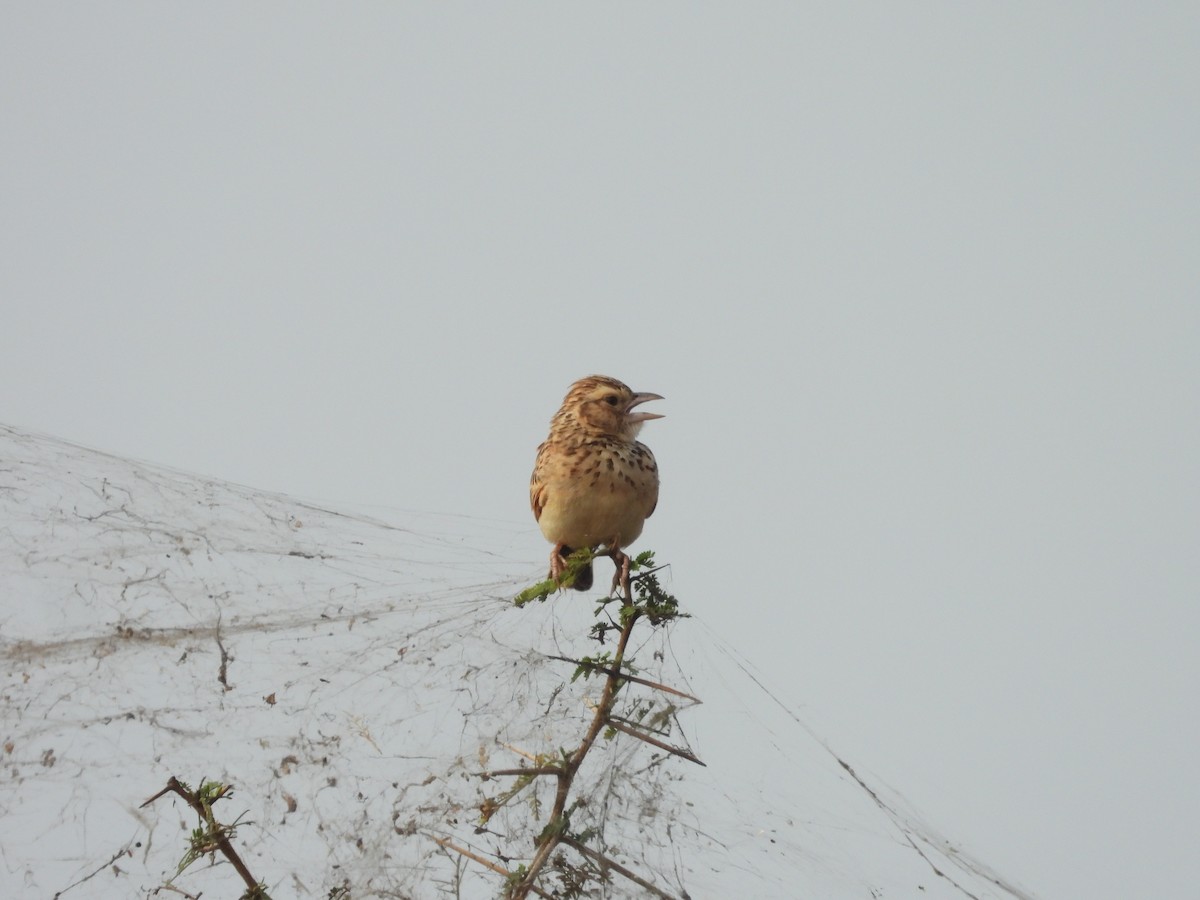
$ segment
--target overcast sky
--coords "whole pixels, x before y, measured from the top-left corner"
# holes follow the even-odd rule
[[[885,779],[947,835],[1045,898],[1192,897],[1199,879],[1200,740],[1200,554],[1200,8],[1194,4],[400,4],[7,4],[0,14],[0,420],[114,452],[325,502],[448,512],[521,524],[532,578],[549,552],[527,509],[527,481],[535,449],[571,380],[598,371],[667,397],[642,435],[658,456],[664,488],[639,545],[660,551],[683,603],[758,665],[766,681],[862,767]]]

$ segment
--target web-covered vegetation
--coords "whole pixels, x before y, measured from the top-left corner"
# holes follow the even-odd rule
[[[143,804],[170,782],[226,785],[215,816],[237,824],[236,845],[246,867],[273,897],[498,897],[520,882],[498,874],[529,871],[549,824],[564,835],[544,864],[538,890],[559,897],[1026,896],[954,849],[860,777],[754,683],[752,672],[708,630],[694,622],[632,630],[626,652],[640,681],[625,680],[594,746],[573,776],[568,823],[551,818],[558,778],[510,771],[552,767],[579,745],[603,704],[609,658],[593,632],[595,604],[575,595],[517,608],[511,598],[540,572],[528,550],[540,546],[522,527],[451,516],[344,512],[101,454],[51,439],[0,427],[0,639],[4,780],[0,787],[0,891],[4,896],[129,897],[172,891],[238,897],[246,885],[220,853],[200,854],[179,874],[198,815],[177,793]],[[623,732],[614,722],[645,733],[663,746]],[[662,685],[705,700],[700,708]],[[704,758],[703,769],[671,749]]]

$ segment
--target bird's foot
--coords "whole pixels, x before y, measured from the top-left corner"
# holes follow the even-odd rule
[[[620,589],[623,596],[631,597],[630,580],[630,557],[618,547],[613,547],[609,554],[613,560],[616,568],[610,592],[615,593]]]
[[[561,543],[557,543],[554,547],[550,555],[550,566],[549,579],[560,582],[567,569],[566,558],[572,550]]]
[[[547,579],[555,581],[560,588],[564,587],[564,579],[572,575],[568,559],[575,550],[560,543],[555,545],[550,557],[550,571]],[[579,591],[587,591],[592,587],[593,579],[593,572],[592,563],[588,562],[575,566],[570,586]]]

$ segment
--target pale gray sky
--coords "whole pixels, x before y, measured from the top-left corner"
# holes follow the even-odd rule
[[[1192,4],[823,5],[741,4],[475,5],[8,4],[0,14],[1,420],[124,454],[333,503],[370,503],[526,523],[531,575],[540,572],[548,550],[526,509],[533,452],[570,381],[598,371],[667,397],[644,433],[663,470],[662,500],[641,541],[670,562],[680,599],[757,664],[768,683],[954,839],[1045,898],[1192,895],[1200,878],[1197,860],[1200,530],[1200,253],[1200,8]]]

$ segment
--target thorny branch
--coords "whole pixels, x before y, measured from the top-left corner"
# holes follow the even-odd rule
[[[215,628],[215,639],[220,655],[220,661],[217,679],[227,693],[233,689],[228,682],[228,665],[231,659],[221,639],[221,616],[219,612]]]
[[[707,766],[701,760],[687,750],[673,746],[649,736],[642,731],[632,726],[610,717],[606,722],[610,727],[636,738],[674,755],[679,756],[701,766]]]
[[[703,765],[692,753],[652,737],[643,730],[613,715],[619,690],[627,683],[636,683],[699,703],[698,698],[660,683],[632,675],[625,659],[630,637],[637,622],[644,617],[656,626],[679,616],[676,600],[659,588],[650,552],[634,560],[634,571],[643,571],[635,579],[623,579],[619,620],[598,621],[591,634],[603,642],[606,632],[620,628],[615,653],[596,659],[551,658],[576,664],[576,676],[596,674],[605,676],[602,692],[584,736],[576,748],[552,759],[527,755],[536,765],[521,768],[497,769],[476,773],[484,779],[511,775],[519,779],[500,801],[490,800],[484,803],[484,818],[538,777],[554,777],[557,782],[553,806],[539,836],[535,840],[536,850],[529,864],[513,871],[439,837],[433,838],[438,844],[507,877],[505,895],[508,900],[526,900],[530,894],[548,896],[536,883],[560,846],[571,847],[604,872],[616,872],[656,897],[674,899],[635,873],[582,843],[588,838],[571,835],[569,817],[575,805],[569,805],[576,776],[602,731],[622,732],[681,758]],[[518,606],[538,596],[545,583],[522,593],[517,600]],[[638,583],[638,599],[635,603],[630,581]],[[567,565],[577,562],[574,554]],[[596,612],[606,608],[610,598]]]
[[[564,836],[561,841],[570,846],[582,855],[594,861],[603,869],[612,869],[657,897],[667,900],[676,900],[672,895],[668,894],[615,861],[593,850],[570,836]]]
[[[549,819],[548,830],[529,865],[524,877],[510,893],[511,900],[524,900],[530,892],[538,875],[562,839],[566,824],[564,816],[574,778],[584,760],[606,723],[614,703],[620,680],[618,675],[609,674],[593,719],[579,747],[570,755],[562,769],[556,773],[558,781],[554,804]],[[614,658],[615,667],[618,671],[626,649],[630,635],[639,615],[636,609],[625,618]],[[625,599],[632,607],[632,597],[627,594]]]
[[[205,799],[172,776],[168,781],[166,787],[142,803],[143,808],[153,803],[166,794],[173,792],[179,795],[198,815],[204,828],[205,839],[210,839],[236,870],[247,886],[247,891],[242,897],[256,900],[270,900],[263,887],[252,875],[229,840],[228,833],[231,826],[225,826],[216,821],[211,809],[212,802],[229,794],[228,785],[222,785],[210,801]],[[205,787],[202,781],[201,790]]]
[[[88,881],[109,867],[114,865],[118,859],[131,855],[130,845],[128,843],[126,846],[115,852],[111,858],[106,862],[97,867],[94,871],[86,875],[54,894],[54,900],[57,900],[69,891]]]
[[[484,866],[501,875],[508,877],[510,873],[501,866],[465,848],[461,847],[446,839],[435,836],[431,836],[434,841],[445,849],[452,850],[467,858],[479,863]],[[541,897],[550,898],[549,894],[535,886],[532,890]]]
[[[625,681],[646,686],[690,700],[697,704],[704,702],[692,695],[667,685],[620,671],[615,667],[603,665],[590,660],[581,660],[558,655],[551,655],[548,658],[564,662],[568,662],[597,673],[614,675]]]

